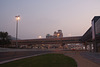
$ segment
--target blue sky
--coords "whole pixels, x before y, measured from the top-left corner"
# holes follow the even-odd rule
[[[19,24],[18,37],[21,39],[31,39],[38,38],[38,36],[43,36],[41,37],[45,38],[46,34],[53,34],[53,32],[58,30],[61,29],[63,31],[64,37],[71,36],[79,36],[83,35],[86,31],[91,25],[91,21],[94,16],[100,16],[100,0],[0,0],[0,31],[6,31],[11,35],[14,37],[15,37],[16,31],[16,22],[15,17],[16,15],[20,15],[21,17],[21,21],[20,19]]]

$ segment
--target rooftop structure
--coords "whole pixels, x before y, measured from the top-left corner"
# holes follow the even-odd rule
[[[62,30],[58,30],[58,32],[55,31],[53,35],[48,34],[47,33],[46,38],[62,38],[63,36]]]

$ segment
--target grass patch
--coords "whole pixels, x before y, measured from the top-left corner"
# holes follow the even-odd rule
[[[74,59],[71,58],[62,54],[47,54],[43,55],[32,57],[19,60],[18,60],[11,62],[3,64],[0,65],[0,67],[77,67],[77,64]]]

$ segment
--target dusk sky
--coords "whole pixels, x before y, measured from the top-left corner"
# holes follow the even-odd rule
[[[16,21],[15,16],[20,15],[21,17],[20,22],[19,20],[18,38],[23,39],[34,39],[39,37],[37,36],[42,36],[44,39],[47,33],[53,35],[54,31],[61,30],[62,30],[64,37],[73,36],[82,36],[88,29],[91,25],[91,21],[94,16],[100,16],[100,0],[0,0],[0,31],[8,32],[9,34],[10,35],[14,37],[16,36]]]

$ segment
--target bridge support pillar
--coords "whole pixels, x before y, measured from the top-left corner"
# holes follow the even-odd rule
[[[93,52],[93,43],[92,42],[89,44],[90,48],[90,52]]]
[[[85,50],[87,50],[87,45],[85,45]]]
[[[61,43],[62,48],[64,49],[64,47],[65,43]]]
[[[85,50],[87,50],[87,45],[85,41],[84,46],[85,44]]]
[[[90,48],[90,52],[92,52],[92,44],[90,42],[89,46]]]
[[[94,41],[93,42],[93,52],[98,52],[98,49],[96,40]]]

